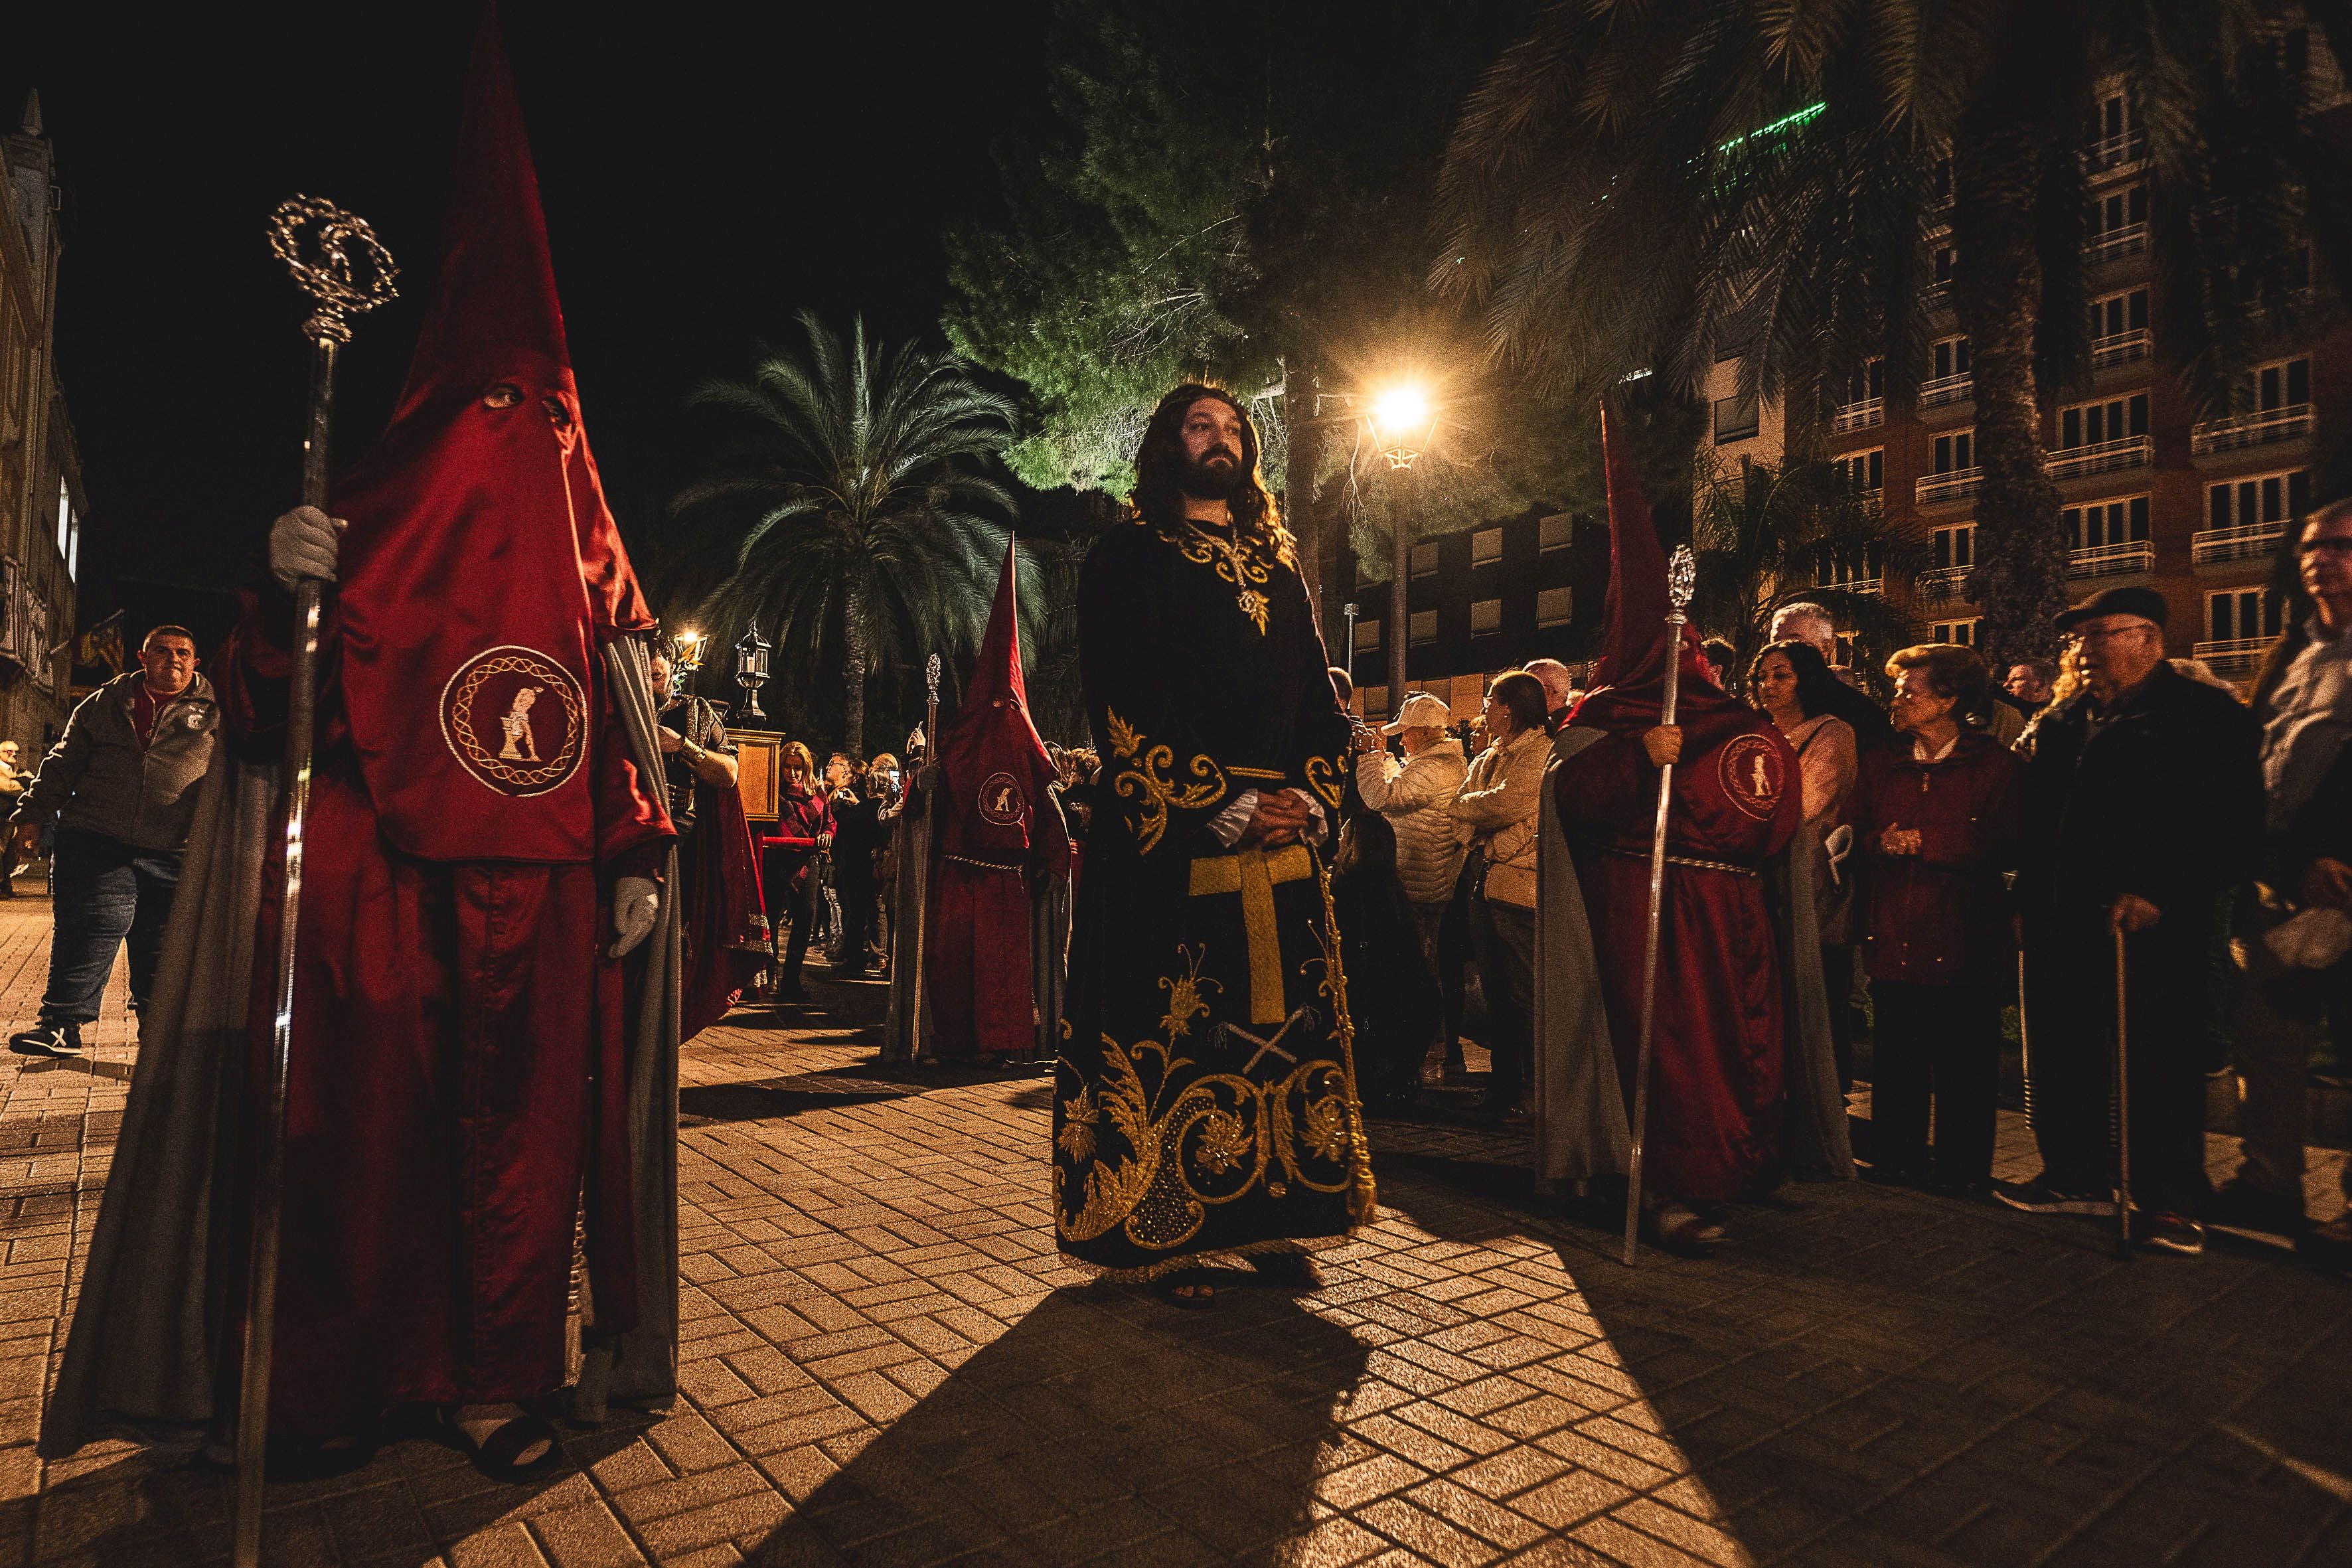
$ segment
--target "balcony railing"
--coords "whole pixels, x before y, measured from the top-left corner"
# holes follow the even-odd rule
[[[2314,405],[2306,402],[2199,423],[2192,429],[2192,453],[2201,456],[2305,438],[2311,434],[2315,419]]]
[[[2046,473],[2053,479],[2063,479],[2148,466],[2152,459],[2152,442],[2148,435],[2141,434],[2077,447],[2064,448],[2049,454],[2045,461]]]
[[[2145,132],[2133,128],[2099,141],[2084,149],[2081,154],[2085,173],[2095,174],[2107,174],[2136,166],[2145,162],[2147,154]]]
[[[2076,578],[2150,573],[2153,569],[2154,554],[2151,542],[2145,541],[2133,541],[2070,550],[2068,553],[2068,576]]]
[[[2146,360],[2151,353],[2152,336],[2148,328],[2138,328],[2094,339],[2090,348],[2093,369],[2103,369]]]
[[[1921,597],[1933,601],[1946,601],[1962,597],[1967,575],[1973,570],[1971,565],[1935,568],[1920,573],[1916,580],[1917,591]]]
[[[2192,647],[2192,656],[2202,660],[2218,675],[2227,676],[2250,674],[2256,668],[2273,639],[2269,637],[2255,637],[2196,642]]]
[[[1883,593],[1883,578],[1874,576],[1869,578],[1853,579],[1841,582],[1822,582],[1815,585],[1818,589],[1876,596]]]
[[[1983,470],[1979,466],[1924,476],[1916,480],[1916,503],[1923,507],[1960,501],[1976,496],[1981,488]]]
[[[2124,226],[2091,237],[2085,244],[2086,259],[2095,264],[2115,261],[2144,253],[2147,249],[2149,227],[2146,221]]]
[[[1871,518],[1877,518],[1883,515],[1884,506],[1884,491],[1882,488],[1864,489],[1854,492],[1856,503],[1864,515]]]
[[[2285,531],[2284,520],[2216,529],[2201,530],[2192,533],[2192,564],[2200,565],[2269,555]]]
[[[1950,283],[1948,279],[1934,281],[1923,289],[1921,298],[1923,309],[1929,311],[1944,310],[1950,307]]]
[[[1833,426],[1836,432],[1842,433],[1883,425],[1885,418],[1884,397],[1872,397],[1839,405],[1834,412]]]
[[[1924,381],[1919,388],[1918,405],[1922,410],[1971,401],[1973,396],[1972,374],[1964,372],[1958,374]]]

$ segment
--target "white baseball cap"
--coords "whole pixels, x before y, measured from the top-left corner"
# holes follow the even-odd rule
[[[1444,701],[1429,693],[1413,693],[1406,698],[1394,720],[1381,727],[1381,733],[1396,734],[1409,728],[1444,728],[1451,722],[1451,710]]]

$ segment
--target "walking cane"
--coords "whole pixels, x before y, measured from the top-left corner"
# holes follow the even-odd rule
[[[2116,1199],[2117,1258],[2129,1262],[2134,1255],[2130,1228],[2130,1145],[2127,1051],[2126,936],[2120,924],[2114,927],[2116,1006],[2116,1100],[2117,1121],[2118,1176]]]
[[[1651,879],[1643,976],[1642,1006],[1635,1070],[1634,1100],[1631,1137],[1623,1263],[1630,1268],[1636,1260],[1642,1199],[1643,1155],[1655,1016],[1655,997],[1669,817],[1674,763],[1661,768],[1651,857]],[[1695,585],[1695,557],[1688,545],[1678,546],[1668,566],[1668,646],[1660,724],[1669,726],[1675,722],[1682,632]]]
[[[298,926],[314,731],[318,641],[324,584],[308,577],[295,584],[295,638],[288,700],[283,769],[286,795],[284,870],[270,1053],[268,1059],[255,1184],[237,1436],[238,1478],[233,1542],[233,1568],[257,1568],[258,1561],[284,1163],[284,1142]],[[324,201],[298,195],[278,206],[269,224],[271,247],[317,307],[302,327],[313,348],[304,440],[302,502],[323,510],[328,502],[329,447],[337,353],[351,338],[350,320],[395,297],[396,265],[365,222]]]

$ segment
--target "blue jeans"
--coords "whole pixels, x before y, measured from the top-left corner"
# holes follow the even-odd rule
[[[59,826],[54,841],[54,930],[48,983],[39,1016],[43,1023],[87,1024],[99,1019],[100,999],[119,950],[129,941],[131,1006],[142,1010],[151,993],[182,864],[180,853],[142,850],[102,835]]]

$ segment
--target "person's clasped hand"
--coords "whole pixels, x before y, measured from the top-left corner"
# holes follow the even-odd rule
[[[305,505],[281,514],[273,523],[268,550],[271,574],[289,589],[304,579],[330,582],[337,580],[341,538],[347,525],[342,520],[331,518],[317,508]]]
[[[1912,856],[1920,853],[1923,838],[1922,830],[1890,827],[1881,835],[1880,848],[1882,853],[1890,857]]]
[[[1642,742],[1653,767],[1662,768],[1678,762],[1683,745],[1684,732],[1679,726],[1661,724],[1643,732]]]
[[[1303,799],[1294,792],[1286,791],[1277,794],[1260,794],[1253,816],[1239,838],[1239,847],[1277,848],[1301,840],[1313,816]]]

